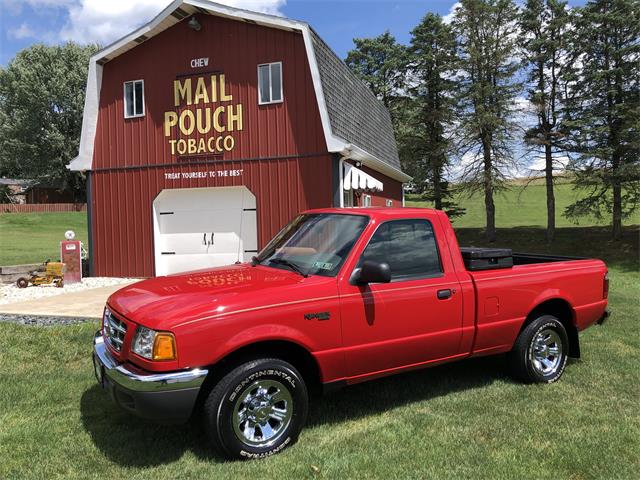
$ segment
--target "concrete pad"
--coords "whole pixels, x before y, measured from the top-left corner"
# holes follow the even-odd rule
[[[74,317],[101,318],[103,314],[103,310],[107,299],[111,294],[125,286],[125,285],[110,286],[90,289],[31,300],[1,305],[0,306],[0,314],[32,315]]]

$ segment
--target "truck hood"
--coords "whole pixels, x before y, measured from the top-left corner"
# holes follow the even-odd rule
[[[110,296],[107,302],[110,308],[134,322],[156,330],[170,330],[177,325],[206,317],[211,319],[240,310],[277,302],[284,295],[290,295],[301,288],[306,289],[319,281],[336,280],[325,277],[311,277],[305,278],[298,274],[286,270],[260,266],[252,267],[248,263],[149,279],[124,287]]]

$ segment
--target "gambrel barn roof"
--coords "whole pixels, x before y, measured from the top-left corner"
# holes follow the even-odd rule
[[[328,151],[359,161],[373,169],[402,182],[410,180],[401,170],[389,112],[367,87],[330,48],[307,23],[276,16],[231,7],[204,0],[176,0],[148,23],[94,55],[90,61],[79,155],[69,165],[70,170],[83,171],[92,169],[93,150],[96,133],[103,65],[156,35],[195,14],[206,14],[302,33]]]

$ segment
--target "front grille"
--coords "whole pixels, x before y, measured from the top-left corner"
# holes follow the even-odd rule
[[[122,348],[127,329],[126,324],[114,316],[107,308],[104,315],[104,336],[109,345],[117,351],[120,352]]]

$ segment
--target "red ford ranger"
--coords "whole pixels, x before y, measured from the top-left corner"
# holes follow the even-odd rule
[[[295,442],[304,426],[310,393],[461,359],[508,352],[509,367],[522,382],[554,383],[564,372],[568,357],[579,357],[579,331],[607,318],[608,270],[601,260],[519,254],[497,249],[460,249],[448,218],[442,212],[422,208],[317,209],[301,214],[275,236],[252,262],[146,280],[123,288],[107,299],[102,328],[94,339],[94,363],[97,379],[119,405],[138,415],[163,421],[185,421],[200,411],[213,445],[232,458],[258,458],[276,453]]]

